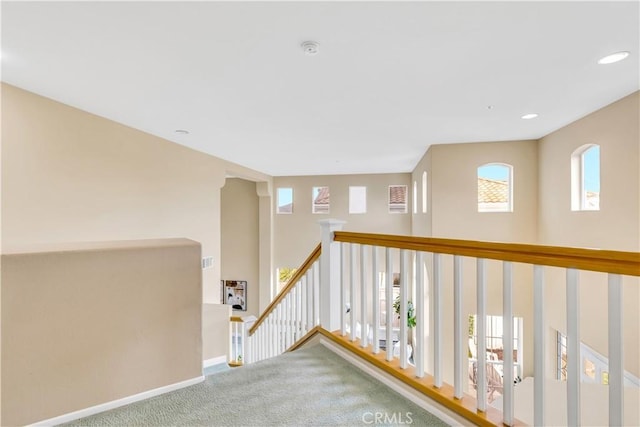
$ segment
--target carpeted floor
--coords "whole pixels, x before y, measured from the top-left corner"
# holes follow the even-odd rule
[[[222,363],[214,365],[204,368],[203,372],[204,376],[207,376],[215,374],[221,372],[229,371],[231,368],[225,363]]]
[[[123,407],[82,419],[65,425],[74,426],[313,426],[345,426],[390,425],[445,426],[445,423],[395,392],[377,380],[364,373],[321,345],[317,345],[257,363],[208,376],[202,383]]]

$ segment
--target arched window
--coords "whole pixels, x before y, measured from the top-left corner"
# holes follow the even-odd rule
[[[422,213],[426,213],[427,211],[427,173],[425,170],[422,175]]]
[[[578,148],[572,153],[571,162],[571,207],[573,211],[586,210],[600,210],[599,200],[600,194],[600,146],[595,144],[587,144]]]
[[[413,213],[416,214],[417,212],[417,199],[418,195],[417,188],[417,181],[414,180],[413,185],[413,198],[412,202],[413,206]]]
[[[512,196],[513,192],[512,177],[512,172],[513,168],[510,164],[493,163],[489,163],[478,167],[477,172],[478,198],[478,212],[513,212],[513,207]]]

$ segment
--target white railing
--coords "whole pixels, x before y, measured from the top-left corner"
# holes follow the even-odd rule
[[[636,253],[383,235],[340,232],[343,222],[323,221],[322,245],[314,251],[289,283],[250,330],[245,351],[247,363],[282,354],[317,325],[328,331],[335,331],[374,356],[384,349],[386,362],[397,360],[400,370],[412,369],[412,375],[418,379],[429,378],[434,390],[444,390],[452,383],[453,407],[471,404],[470,414],[481,414],[485,421],[512,425],[519,422],[514,417],[514,369],[502,369],[502,406],[499,412],[487,402],[488,379],[495,391],[495,378],[487,378],[487,366],[496,364],[486,360],[486,314],[502,315],[502,366],[514,366],[514,349],[521,360],[522,343],[514,347],[514,313],[522,311],[523,300],[533,314],[526,317],[533,323],[533,337],[524,348],[533,357],[534,399],[531,405],[534,409],[533,425],[545,425],[545,385],[547,325],[545,317],[545,274],[552,276],[554,287],[558,268],[566,270],[566,320],[568,367],[566,425],[580,425],[580,379],[579,278],[583,270],[601,272],[608,277],[609,347],[609,425],[622,425],[624,421],[623,311],[622,276],[640,276],[640,254]],[[469,390],[469,314],[477,313],[477,368],[475,372],[475,390]],[[415,308],[415,330],[408,326],[409,300]],[[501,307],[494,301],[502,297]],[[490,416],[497,411],[500,419]]]
[[[248,348],[245,349],[246,363],[250,363],[279,355],[286,351],[313,328],[319,324],[319,309],[320,305],[319,288],[319,259],[321,251],[319,244],[309,257],[297,271],[288,283],[267,308],[263,314],[253,325],[249,332],[247,342]]]
[[[229,354],[228,363],[231,366],[241,366],[246,362],[245,360],[247,347],[247,338],[249,335],[249,330],[257,320],[255,316],[230,316]]]

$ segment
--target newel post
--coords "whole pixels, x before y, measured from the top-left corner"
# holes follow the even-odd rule
[[[329,331],[334,331],[340,329],[340,321],[341,315],[340,311],[341,263],[341,251],[340,242],[333,242],[334,232],[341,230],[346,221],[331,219],[319,220],[322,229],[320,267],[320,325],[325,329]]]

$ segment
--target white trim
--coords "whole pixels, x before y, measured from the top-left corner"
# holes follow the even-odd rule
[[[225,363],[226,365],[227,361],[227,357],[228,356],[224,355],[223,356],[219,356],[214,358],[207,359],[203,361],[203,368],[207,368],[216,365]]]
[[[466,421],[437,404],[433,404],[432,400],[416,391],[405,384],[379,369],[374,367],[360,358],[343,349],[337,345],[321,336],[319,343],[369,375],[378,380],[407,399],[418,405],[446,423],[450,425],[467,425]]]
[[[126,397],[108,402],[83,409],[31,424],[28,426],[52,426],[73,421],[123,406],[154,397],[173,391],[187,387],[204,381],[204,376],[200,376],[192,379],[168,385]]]

